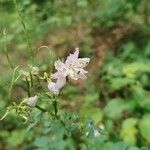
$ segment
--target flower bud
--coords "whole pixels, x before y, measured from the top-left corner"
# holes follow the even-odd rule
[[[36,67],[32,67],[31,74],[36,75],[40,74],[39,73],[39,68],[35,66]]]
[[[30,97],[26,99],[25,98],[25,102],[28,106],[32,107],[36,107],[35,106],[37,102],[37,95],[33,96],[35,97]]]

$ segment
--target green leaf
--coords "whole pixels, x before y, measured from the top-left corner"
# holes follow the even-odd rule
[[[99,96],[98,93],[88,93],[85,97],[85,102],[92,102],[97,101]]]
[[[123,112],[127,111],[129,112],[133,111],[133,110],[135,106],[135,102],[130,100],[127,101],[126,99],[126,101],[121,99],[114,99],[109,101],[104,109],[104,112],[107,117],[114,119],[120,118],[121,117]]]
[[[95,122],[96,123],[97,123],[102,120],[102,117],[103,115],[100,109],[101,108],[97,108],[91,105],[86,105],[82,106],[82,107],[80,111],[80,114],[82,118],[86,118],[91,117]]]
[[[117,78],[119,77],[111,79],[111,86],[112,88],[117,90],[122,88],[123,87],[127,85],[133,84],[134,82],[134,80],[126,78]]]
[[[126,142],[132,144],[136,144],[136,139],[137,141],[136,137],[138,137],[136,135],[138,131],[136,127],[137,121],[137,119],[135,118],[129,118],[125,120],[124,120],[122,124],[122,128],[120,134],[121,138]]]
[[[138,150],[140,149],[136,147],[128,144],[124,142],[120,142],[113,144],[113,146],[109,149],[112,150]]]
[[[8,143],[13,146],[16,146],[22,144],[23,142],[26,138],[30,138],[31,136],[31,132],[27,132],[24,128],[23,130],[16,130],[11,133],[7,140],[8,140]]]
[[[140,132],[143,137],[149,142],[150,142],[150,114],[146,114],[146,116],[145,114],[141,120],[140,119],[139,126]]]
[[[148,63],[134,62],[136,63],[132,63],[127,65],[123,68],[123,73],[129,78],[133,78],[137,77],[137,75],[141,74],[139,73],[148,72],[149,74],[150,70],[150,64]]]
[[[46,150],[48,150],[50,146],[50,138],[47,136],[41,136],[43,137],[36,138],[36,140],[34,142],[34,146],[36,146],[38,148],[44,148],[44,150],[48,149]]]

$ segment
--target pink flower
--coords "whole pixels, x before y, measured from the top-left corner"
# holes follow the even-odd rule
[[[69,55],[64,63],[60,60],[56,61],[54,65],[57,72],[51,75],[51,79],[53,79],[57,80],[55,84],[55,82],[49,82],[48,87],[51,92],[57,95],[59,94],[59,90],[65,85],[66,81],[66,77],[68,77],[74,80],[82,79],[86,79],[87,77],[86,78],[87,70],[86,72],[83,68],[87,66],[90,60],[89,58],[78,58],[79,54],[79,50],[80,49],[76,48],[76,51],[72,54]]]

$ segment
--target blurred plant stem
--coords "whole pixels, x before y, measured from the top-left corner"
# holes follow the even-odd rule
[[[41,111],[43,112],[47,112],[47,110],[37,105],[35,107]]]
[[[149,0],[145,0],[144,11],[144,20],[145,24],[149,26],[150,25],[149,20],[149,15],[150,11],[149,13],[150,7],[150,1]]]
[[[13,72],[13,74],[11,82],[8,96],[9,100],[10,100],[12,95],[12,91],[14,84],[18,79],[18,77],[21,77],[19,76],[15,79],[16,74],[18,67],[16,67]]]
[[[28,78],[26,78],[27,89],[28,97],[31,97],[30,88],[30,84],[28,80]]]
[[[58,114],[57,116],[58,110],[57,106],[57,102],[56,98],[53,102],[54,112],[55,118],[58,119]]]
[[[12,63],[8,54],[7,41],[6,32],[5,28],[3,31],[4,39],[4,48],[6,57],[10,67],[13,69],[14,69],[14,67]]]
[[[33,51],[32,46],[30,40],[28,31],[23,19],[21,12],[17,3],[16,0],[14,0],[14,3],[18,16],[23,28],[26,38],[28,46],[28,51],[29,59],[29,63],[32,64],[34,63],[33,56]]]

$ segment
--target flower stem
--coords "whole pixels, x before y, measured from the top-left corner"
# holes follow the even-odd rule
[[[8,96],[9,100],[11,99],[13,87],[15,83],[15,78],[18,67],[16,67],[13,72],[13,74],[11,82]]]
[[[56,98],[53,102],[54,112],[55,118],[59,119],[58,118],[58,113],[57,115],[58,111]]]
[[[30,85],[28,79],[26,77],[26,81],[27,87],[28,97],[32,96],[31,95],[30,90]]]
[[[35,107],[42,112],[44,113],[48,112],[46,113],[49,113],[53,118],[54,114],[43,108],[37,105]]]
[[[15,69],[14,66],[13,66],[9,56],[8,53],[7,42],[6,31],[5,28],[3,32],[4,38],[4,45],[5,53],[7,60],[9,64],[12,69]]]
[[[35,107],[41,111],[43,112],[47,112],[47,110],[37,105]]]
[[[33,51],[32,46],[30,40],[29,34],[27,28],[25,24],[20,10],[16,0],[14,0],[14,3],[18,16],[19,19],[23,28],[26,38],[28,47],[29,62],[31,64],[33,64],[34,60],[33,59]]]

